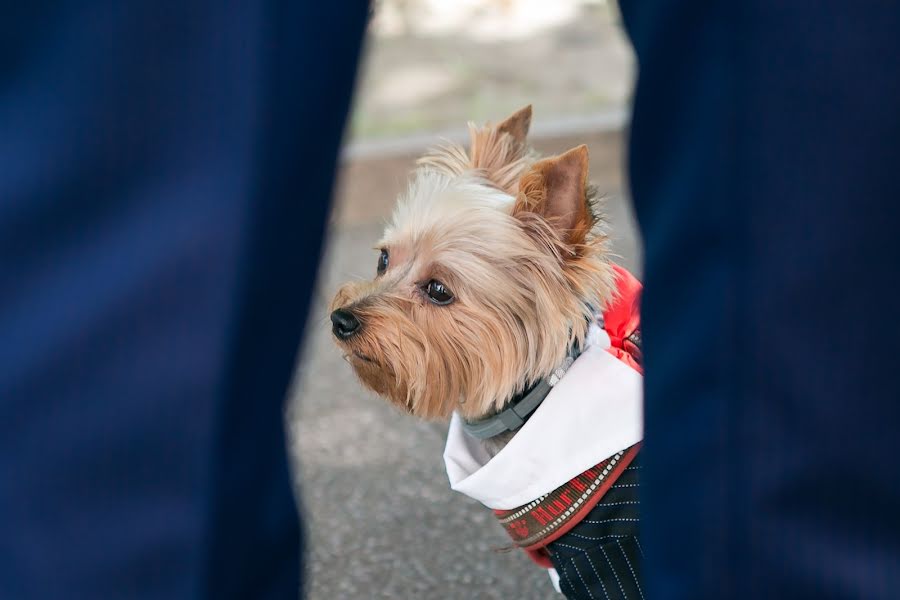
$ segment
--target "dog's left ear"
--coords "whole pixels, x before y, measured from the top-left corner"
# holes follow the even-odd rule
[[[516,143],[521,146],[525,144],[527,135],[529,131],[532,117],[532,105],[527,105],[514,113],[502,122],[496,126],[497,132],[509,134]]]
[[[576,245],[583,243],[593,226],[595,219],[587,198],[588,152],[586,145],[581,145],[558,156],[546,158],[535,163],[520,181],[518,195],[513,210],[513,216],[525,221],[531,215],[538,215],[554,227],[564,243]]]
[[[512,195],[516,193],[517,183],[528,164],[527,157],[528,150],[526,140],[532,117],[532,107],[529,105],[517,111],[495,126],[476,127],[470,123],[470,145],[466,167],[480,170],[486,179],[498,188]]]

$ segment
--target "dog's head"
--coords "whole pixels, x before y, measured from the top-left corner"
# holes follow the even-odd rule
[[[444,418],[455,409],[470,420],[492,413],[525,388],[555,370],[572,344],[583,340],[590,316],[610,298],[612,275],[606,256],[606,238],[595,230],[598,223],[587,182],[588,157],[585,145],[536,162],[524,143],[532,112],[529,106],[495,127],[472,128],[471,148],[446,147],[422,158],[378,245],[374,280],[345,284],[332,301],[332,332],[363,384],[404,409],[423,418]]]

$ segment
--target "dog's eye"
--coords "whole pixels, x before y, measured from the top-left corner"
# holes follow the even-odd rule
[[[381,253],[378,260],[377,267],[377,274],[379,275],[383,274],[386,270],[388,266],[389,262],[389,255],[387,249],[381,249]]]
[[[436,280],[431,280],[425,287],[426,294],[429,300],[435,304],[440,305],[446,305],[451,303],[454,299],[453,293],[442,283]]]

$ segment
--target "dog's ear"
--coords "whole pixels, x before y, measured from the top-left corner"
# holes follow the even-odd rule
[[[455,175],[462,174],[470,170],[477,170],[487,182],[513,196],[517,193],[518,183],[530,161],[529,149],[526,144],[526,138],[530,126],[532,111],[530,104],[514,113],[498,125],[478,127],[473,123],[469,122],[470,142],[468,153],[455,146],[451,146],[428,153],[416,162],[420,165],[430,166]]]
[[[497,132],[509,134],[516,143],[520,145],[524,145],[530,127],[532,115],[532,105],[527,105],[514,113],[498,125],[496,126]]]
[[[516,112],[496,126],[476,127],[470,123],[470,147],[468,155],[469,161],[467,167],[480,170],[488,181],[511,195],[516,193],[517,183],[528,163],[527,158],[528,149],[525,142],[531,120],[531,104]]]
[[[595,219],[587,197],[588,151],[586,145],[581,145],[558,156],[546,158],[536,162],[520,181],[518,194],[513,210],[513,215],[521,220],[525,220],[534,215],[538,215],[556,229],[560,239],[566,243],[575,245],[583,243],[594,224]]]

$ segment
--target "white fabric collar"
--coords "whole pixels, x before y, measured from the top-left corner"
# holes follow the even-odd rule
[[[642,392],[643,378],[639,373],[606,351],[610,344],[608,335],[601,327],[591,325],[586,348],[526,423],[497,455],[491,459],[482,442],[465,433],[459,415],[453,414],[443,457],[452,489],[475,499],[492,509],[507,510],[517,508],[553,490],[617,452],[641,441],[643,435]]]

